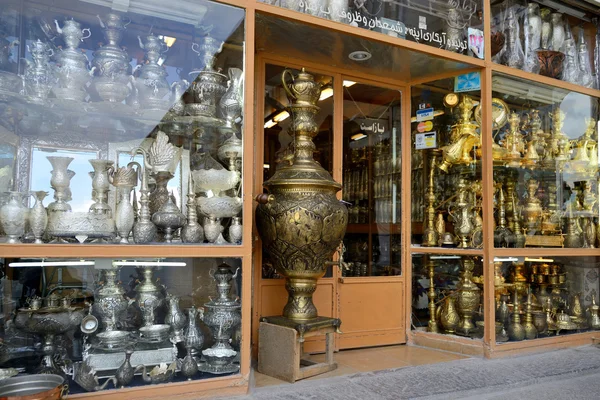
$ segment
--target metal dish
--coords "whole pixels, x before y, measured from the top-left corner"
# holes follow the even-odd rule
[[[170,329],[170,325],[166,324],[154,324],[156,325],[145,326],[139,329],[140,334],[142,339],[147,340],[159,342],[166,340],[169,336]]]
[[[80,325],[80,328],[83,333],[88,334],[94,333],[97,330],[98,326],[98,319],[94,316],[90,314],[89,314],[85,317],[84,317]]]
[[[68,390],[68,386],[64,382],[64,378],[58,375],[48,374],[37,374],[11,378],[4,380],[0,382],[0,398],[10,400],[22,399],[33,400],[43,400],[60,399],[65,395]]]
[[[131,337],[130,332],[124,331],[112,330],[114,331],[108,331],[102,332],[97,335],[97,339],[103,344],[108,346],[109,348],[112,346],[118,346],[126,342],[128,342]]]

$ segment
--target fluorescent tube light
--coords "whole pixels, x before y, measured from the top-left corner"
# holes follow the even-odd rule
[[[431,258],[429,259],[461,259],[461,256],[455,255],[441,255],[435,256],[437,255],[433,255],[429,257]]]
[[[156,261],[114,261],[112,266],[159,266],[178,267],[182,267],[188,264],[184,262],[178,262]]]
[[[266,162],[263,166],[264,169],[270,169],[270,164],[266,164]]]
[[[514,257],[494,257],[494,262],[517,262],[518,260],[518,258]]]
[[[351,136],[351,140],[357,141],[363,139],[367,137],[367,135],[363,133],[358,133]]]
[[[350,87],[356,84],[356,82],[347,80],[344,80],[343,82],[343,86],[346,87]]]
[[[542,258],[532,258],[526,257],[524,261],[531,262],[554,262],[554,259],[552,259],[546,258],[548,259]]]
[[[75,266],[91,266],[95,265],[95,261],[87,261],[83,260],[77,261],[48,261],[40,260],[42,261],[24,262],[15,262],[9,263],[9,267],[13,268],[24,267],[52,267]]]
[[[329,87],[325,87],[321,92],[320,96],[319,101],[321,101],[333,96],[333,88]]]
[[[284,110],[282,111],[273,117],[273,121],[278,123],[286,119],[291,115],[286,111]]]
[[[274,122],[273,119],[271,119],[264,124],[264,128],[271,128],[276,125],[277,125],[277,122]]]

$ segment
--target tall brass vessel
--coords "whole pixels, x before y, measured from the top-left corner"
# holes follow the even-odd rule
[[[282,75],[283,86],[287,93],[290,104],[287,108],[292,120],[289,130],[294,137],[293,158],[288,162],[282,162],[271,179],[263,184],[270,194],[257,196],[259,204],[256,211],[256,220],[257,228],[263,242],[263,250],[273,262],[278,273],[286,278],[286,289],[289,295],[283,314],[285,318],[300,323],[314,320],[318,315],[312,297],[317,285],[317,280],[325,274],[327,264],[344,236],[348,219],[347,208],[336,198],[336,194],[342,187],[313,158],[315,146],[312,140],[318,133],[319,126],[314,119],[320,109],[316,104],[319,98],[321,89],[319,84],[304,69],[294,78],[289,70],[284,71]],[[292,84],[286,81],[287,76],[292,77]]]

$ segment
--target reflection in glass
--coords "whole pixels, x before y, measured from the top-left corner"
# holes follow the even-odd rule
[[[496,222],[494,241],[496,247],[546,247],[595,248],[598,244],[597,220],[598,216],[598,128],[599,106],[598,99],[574,92],[527,82],[501,75],[494,75],[493,80],[494,101],[498,104],[502,103],[506,113],[510,115],[507,125],[494,127],[493,161],[494,167]]]
[[[471,91],[465,94],[454,94],[454,79],[446,79],[421,85],[414,88],[412,102],[412,178],[412,246],[459,248],[481,248],[483,244],[482,194],[481,181],[481,142],[480,131],[481,109],[478,103],[479,91]]]
[[[343,199],[351,204],[349,210],[349,223],[344,241],[347,251],[345,258],[349,266],[341,272],[345,276],[368,276],[401,275],[400,249],[401,185],[401,94],[398,90],[386,89],[359,83],[344,81],[344,120]]]
[[[483,276],[482,261],[480,257],[445,255],[436,255],[414,254],[413,259],[413,319],[412,324],[416,330],[424,330],[428,332],[451,334],[478,339],[483,338]]]
[[[494,262],[494,276],[496,307],[496,342],[527,340],[600,329],[598,294],[599,288],[598,257],[541,257],[495,257]]]

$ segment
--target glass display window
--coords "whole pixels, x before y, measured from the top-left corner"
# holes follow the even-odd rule
[[[342,197],[349,205],[349,222],[344,240],[346,251],[344,258],[348,264],[342,271],[342,276],[374,276],[401,275],[401,179],[401,93],[397,90],[387,89],[350,81],[344,81],[344,138],[343,181],[344,187]]]
[[[240,245],[242,237],[242,156],[245,10],[211,1],[180,2],[149,7],[142,1],[130,1],[118,11],[110,8],[111,2],[47,1],[5,1],[0,14],[0,165],[0,221],[2,241],[10,243],[105,243],[138,244],[160,243],[224,245]]]
[[[596,248],[598,244],[598,121],[600,114],[600,101],[596,98],[559,88],[533,83],[499,74],[494,74],[492,79],[493,101],[492,153],[494,166],[495,216],[494,243],[496,247],[519,247]]]
[[[496,343],[523,341],[596,330],[600,328],[598,297],[599,289],[599,268],[598,257],[563,257],[534,256],[530,257],[494,257],[494,270],[496,337]]]
[[[482,339],[484,334],[484,314],[483,310],[484,298],[482,257],[476,256],[467,256],[432,254],[412,254],[412,270],[413,274],[412,287],[412,325],[414,330],[453,335],[475,339]]]
[[[481,0],[451,1],[447,2],[427,0],[408,1],[404,0],[387,1],[375,0],[352,2],[345,0],[309,0],[305,1],[271,0],[259,0],[264,3],[275,5],[295,11],[383,34],[397,38],[428,45],[460,54],[464,54],[484,59],[483,4]],[[366,55],[358,50],[355,55],[356,59],[360,59]]]
[[[0,366],[6,371],[14,369],[15,373],[32,374],[41,373],[57,375],[67,380],[70,394],[206,378],[239,373],[241,325],[241,260],[198,258],[126,259],[83,258],[79,259],[37,258],[3,259],[2,263],[1,289],[2,293]]]
[[[464,75],[454,78],[441,80],[413,87],[411,109],[411,194],[412,246],[456,248],[462,249],[483,247],[481,143],[480,129],[481,119],[480,92],[478,87],[466,92],[460,92],[463,79],[472,79]],[[474,81],[478,81],[479,73],[475,72],[473,76]]]
[[[600,26],[597,19],[600,14],[597,7],[589,6],[586,2],[564,4],[556,2],[542,1],[507,0],[492,5],[491,36],[491,55],[494,62],[525,71],[542,75],[587,87],[599,89],[600,85],[598,70],[600,66],[598,49],[600,45]]]

